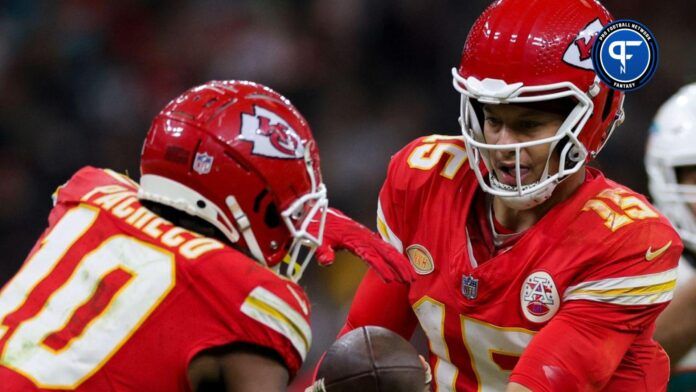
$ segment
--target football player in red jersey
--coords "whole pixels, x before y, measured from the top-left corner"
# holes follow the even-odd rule
[[[453,85],[461,95],[461,137],[431,135],[417,139],[393,156],[379,198],[377,225],[382,236],[408,257],[418,277],[410,285],[384,283],[369,270],[356,295],[343,332],[364,325],[381,325],[409,338],[418,323],[428,338],[435,391],[657,391],[665,389],[669,372],[668,358],[652,337],[655,319],[670,301],[675,283],[677,262],[683,246],[672,226],[639,194],[604,177],[599,170],[587,167],[623,119],[623,92],[610,90],[595,74],[589,53],[599,30],[613,19],[599,2],[592,0],[498,0],[485,10],[472,27],[464,47],[460,66],[453,70]]]
[[[0,384],[2,391],[52,390],[100,391],[182,391],[213,388],[240,391],[282,391],[299,368],[310,346],[309,303],[303,291],[296,283],[321,241],[327,206],[326,190],[320,174],[318,152],[307,123],[288,100],[265,86],[243,81],[217,81],[193,88],[168,104],[153,122],[142,149],[140,184],[108,169],[83,168],[56,191],[48,226],[18,273],[0,290]],[[361,246],[351,249],[383,271],[385,280],[399,279],[400,268],[388,265],[398,252],[362,226],[345,218],[359,234],[352,236]],[[332,253],[323,247],[322,262],[330,263]],[[307,229],[312,220],[317,222],[311,234]],[[336,247],[330,235],[323,237]]]

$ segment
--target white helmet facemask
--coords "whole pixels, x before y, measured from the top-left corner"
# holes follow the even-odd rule
[[[322,243],[328,203],[326,195],[326,189],[322,183],[317,190],[307,194],[298,199],[280,215],[291,233],[293,240],[288,253],[283,262],[278,264],[281,273],[296,282],[300,279],[306,268],[309,264],[316,250]],[[313,220],[319,222],[319,231],[315,236],[307,229]]]
[[[525,86],[521,83],[508,84],[502,80],[492,79],[479,80],[473,77],[463,78],[454,67],[452,71],[454,88],[461,93],[460,123],[467,149],[469,163],[484,191],[500,198],[502,202],[511,208],[522,210],[532,208],[546,201],[552,194],[557,184],[583,167],[588,156],[588,152],[584,145],[579,141],[578,136],[593,112],[593,103],[591,97],[599,93],[599,86],[597,81],[586,94],[571,82],[565,82],[536,86]],[[555,135],[546,138],[524,142],[500,145],[486,143],[480,121],[474,108],[474,102],[485,104],[520,104],[554,100],[572,97],[577,102],[559,128]],[[549,152],[546,161],[546,165],[540,178],[532,184],[521,184],[521,153],[523,149],[549,143]],[[515,177],[517,182],[514,186],[501,183],[495,176],[490,159],[491,152],[500,151],[515,151]],[[557,150],[560,154],[559,167],[557,173],[551,173],[549,166],[552,156]],[[488,170],[487,182],[481,170],[481,162]],[[559,146],[562,140],[565,144]]]
[[[296,282],[300,279],[311,260],[317,249],[322,243],[328,205],[327,192],[325,185],[317,182],[315,176],[314,165],[307,147],[304,159],[307,172],[311,182],[311,191],[297,199],[287,208],[281,212],[281,218],[289,230],[293,239],[288,253],[282,262],[277,265],[279,273]],[[315,236],[309,230],[309,224],[314,221],[319,221],[319,229]]]

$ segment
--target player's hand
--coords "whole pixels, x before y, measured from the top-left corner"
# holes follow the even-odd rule
[[[324,380],[323,378],[321,379],[316,381],[312,384],[309,386],[305,388],[304,392],[326,392],[326,388],[324,384]]]
[[[319,264],[326,266],[332,264],[337,250],[347,250],[363,260],[386,282],[410,282],[414,280],[414,273],[407,259],[391,245],[381,239],[378,235],[362,225],[356,222],[338,210],[330,207],[327,212],[322,245],[316,250],[316,256]],[[315,236],[319,229],[319,221],[312,221],[308,229]]]
[[[424,392],[429,392],[431,391],[432,375],[431,367],[422,355],[419,355],[419,358],[423,367],[424,367],[425,375],[425,387]]]

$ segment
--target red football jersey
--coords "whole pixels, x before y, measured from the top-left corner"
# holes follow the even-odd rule
[[[378,227],[382,237],[407,255],[419,277],[411,285],[386,284],[369,271],[354,300],[344,331],[363,325],[383,325],[409,338],[418,322],[428,338],[436,391],[502,391],[511,380],[536,391],[610,390],[615,391],[655,391],[664,389],[669,373],[667,356],[651,338],[655,319],[670,300],[676,280],[676,265],[683,246],[673,228],[642,196],[603,177],[598,170],[586,168],[586,180],[571,197],[557,205],[506,248],[485,247],[494,222],[487,207],[491,197],[483,193],[468,163],[464,143],[459,137],[430,136],[416,140],[393,157],[379,198]]]
[[[277,352],[292,375],[298,370],[308,350],[311,338],[308,302],[302,289],[222,243],[175,226],[141,206],[137,198],[137,184],[115,172],[87,167],[81,170],[54,194],[55,207],[50,214],[48,227],[17,274],[0,292],[0,384],[2,391],[16,391],[60,389],[83,391],[190,391],[187,376],[188,362],[203,349],[239,342],[266,347]]]

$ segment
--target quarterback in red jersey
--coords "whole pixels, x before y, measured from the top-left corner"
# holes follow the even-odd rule
[[[285,98],[268,88],[251,82],[213,82],[193,88],[168,104],[153,122],[142,150],[140,184],[110,170],[84,167],[56,192],[48,227],[15,277],[0,291],[0,384],[2,391],[52,390],[103,391],[180,391],[214,388],[239,391],[282,391],[301,365],[310,346],[309,301],[296,282],[322,240],[327,207],[326,191],[320,174],[318,152],[306,121]],[[361,230],[359,254],[369,254],[373,263],[379,243],[371,241],[371,234]],[[307,230],[311,221],[319,222],[311,233]],[[398,269],[386,274],[387,279],[396,277]]]
[[[586,167],[623,119],[623,93],[611,90],[597,78],[588,54],[598,32],[612,17],[596,0],[498,0],[482,13],[468,35],[459,68],[453,70],[454,86],[461,94],[461,119],[463,136],[431,136],[418,139],[393,156],[378,202],[378,227],[382,236],[408,257],[418,277],[408,285],[383,283],[369,270],[357,292],[343,332],[365,325],[381,325],[409,338],[418,323],[428,337],[435,391],[657,391],[665,389],[669,372],[669,359],[652,337],[656,317],[670,301],[675,283],[677,262],[683,246],[670,224],[640,195],[604,177],[599,170]]]

